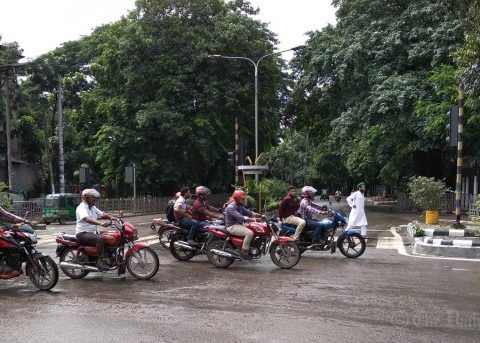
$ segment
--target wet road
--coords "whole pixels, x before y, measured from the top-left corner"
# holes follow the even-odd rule
[[[25,277],[14,281],[0,281],[0,298],[2,330],[0,337],[2,342],[112,342],[118,340],[124,342],[213,342],[218,341],[241,342],[370,342],[381,341],[404,342],[480,342],[480,296],[477,289],[480,282],[479,263],[467,261],[429,260],[399,255],[395,249],[377,249],[375,236],[390,237],[389,227],[406,223],[416,216],[369,210],[367,214],[370,224],[369,245],[364,255],[356,260],[346,259],[340,254],[306,252],[297,266],[291,270],[279,270],[267,256],[252,262],[236,262],[227,269],[219,269],[210,265],[204,255],[187,262],[178,262],[157,244],[152,247],[159,253],[161,265],[156,277],[149,281],[138,281],[129,276],[121,280],[113,274],[99,275],[92,274],[81,280],[70,280],[62,275],[57,286],[50,292],[37,292]],[[53,256],[55,245],[49,235],[60,230],[73,232],[73,226],[50,225],[39,248]],[[154,237],[148,227],[151,217],[128,218],[139,228],[140,235],[154,244]]]

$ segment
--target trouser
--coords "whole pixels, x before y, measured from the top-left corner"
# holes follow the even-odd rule
[[[363,225],[365,226],[360,226],[360,232],[361,236],[365,238],[367,235],[367,226]],[[358,227],[352,227],[348,228],[347,226],[347,230],[354,230],[358,232]]]
[[[252,231],[241,225],[238,224],[227,227],[227,231],[231,234],[237,236],[241,236],[245,237],[243,241],[242,248],[242,249],[247,250],[249,249],[250,243],[254,235],[253,231]]]
[[[293,237],[294,240],[299,240],[301,234],[306,225],[306,221],[299,217],[292,215],[290,215],[290,216],[284,219],[283,223],[287,224],[296,225],[296,229],[295,233]]]
[[[323,225],[318,221],[311,219],[306,219],[306,227],[309,229],[314,229],[314,237],[312,243],[319,243],[321,236],[322,232],[324,231],[323,229]]]
[[[104,255],[104,239],[101,235],[89,232],[81,232],[76,235],[79,241],[82,245],[92,246],[96,246],[98,260],[102,259]]]
[[[196,220],[188,218],[182,218],[179,222],[179,226],[184,229],[189,230],[188,238],[186,239],[191,240],[195,240],[196,235],[198,231],[203,229],[204,225],[200,222]]]

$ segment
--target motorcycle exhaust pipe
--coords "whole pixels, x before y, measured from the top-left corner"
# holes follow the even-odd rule
[[[62,267],[76,269],[80,269],[83,271],[101,271],[96,267],[90,266],[72,263],[66,262],[60,262],[60,266]]]
[[[224,257],[233,258],[237,258],[234,255],[225,251],[216,249],[211,249],[211,252],[216,255],[218,255]]]
[[[191,250],[197,250],[186,243],[181,241],[175,241],[174,243],[175,247],[184,248],[182,249]]]

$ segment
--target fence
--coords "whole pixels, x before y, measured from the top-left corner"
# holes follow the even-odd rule
[[[438,208],[443,212],[451,213],[455,211],[455,193],[445,193],[441,200],[437,205]],[[408,193],[397,193],[397,205],[401,210],[406,211],[411,211],[420,210],[413,202],[410,198]],[[469,217],[471,212],[475,210],[476,197],[471,195],[466,194],[462,194],[461,203],[461,210],[469,213]]]
[[[144,197],[135,199],[131,198],[98,199],[96,206],[103,211],[110,212],[123,211],[124,213],[147,214],[163,214],[168,202],[171,198],[169,197]],[[42,218],[43,202],[33,201],[13,201],[13,212],[18,215],[23,217],[28,210],[29,212],[29,218]],[[209,203],[213,206],[220,206],[227,200],[228,196],[227,194],[214,194],[209,197]]]
[[[474,216],[480,216],[480,212],[477,208],[476,204],[477,200],[479,200],[477,196],[471,196],[470,201],[468,213],[470,218]]]

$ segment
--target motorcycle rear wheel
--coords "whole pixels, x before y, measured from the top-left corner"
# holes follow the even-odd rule
[[[72,248],[66,248],[60,256],[60,262],[79,263],[79,264],[84,263],[88,261],[88,257],[85,253],[81,252],[77,258],[77,250]],[[89,271],[78,269],[69,268],[60,266],[60,268],[65,275],[72,279],[81,279],[88,275]]]
[[[145,280],[149,279],[156,275],[158,271],[159,267],[159,260],[158,256],[154,250],[148,247],[143,247],[136,252],[129,256],[126,261],[127,268],[131,275],[138,279]],[[144,261],[142,261],[138,258],[137,254],[139,254]]]
[[[170,228],[167,228],[159,230],[158,234],[159,240],[160,243],[163,248],[168,249],[170,248],[170,242],[169,237],[174,230],[175,229]]]
[[[26,273],[34,286],[41,290],[49,290],[54,287],[58,283],[59,274],[57,265],[53,259],[49,256],[45,256],[34,261],[36,264],[36,269],[31,264],[27,264]]]
[[[209,261],[215,266],[221,268],[225,268],[232,264],[233,263],[235,259],[233,258],[225,257],[217,255],[211,252],[212,249],[224,250],[224,244],[225,244],[225,248],[228,248],[233,249],[233,248],[230,242],[226,242],[226,245],[225,241],[220,239],[216,239],[209,243],[207,247],[207,256]]]
[[[337,244],[338,244],[339,249],[343,255],[349,258],[356,258],[361,256],[364,252],[366,248],[366,243],[363,237],[358,233],[354,233],[344,237],[339,240]]]
[[[301,255],[300,249],[297,243],[291,241],[283,244],[281,247],[278,242],[272,244],[270,248],[270,256],[275,265],[283,269],[289,269],[295,266],[299,262]]]
[[[180,261],[187,261],[194,257],[196,253],[195,250],[188,250],[181,247],[175,246],[175,242],[179,240],[178,237],[173,237],[170,242],[170,244],[169,248],[171,253],[173,257]]]

